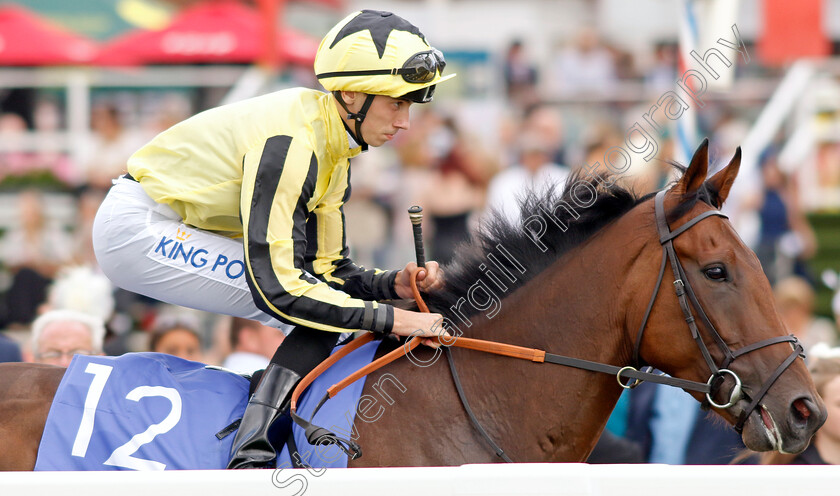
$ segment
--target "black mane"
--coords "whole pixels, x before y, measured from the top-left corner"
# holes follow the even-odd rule
[[[615,220],[652,195],[639,196],[616,183],[607,187],[602,182],[607,178],[594,176],[584,177],[581,172],[570,176],[560,193],[560,185],[552,185],[542,191],[528,190],[520,200],[521,224],[513,224],[498,212],[493,212],[489,219],[484,220],[480,230],[471,243],[459,245],[452,262],[444,267],[446,285],[445,289],[426,296],[426,300],[432,310],[440,313],[457,325],[456,312],[468,316],[487,309],[478,310],[484,305],[458,300],[468,298],[472,287],[475,299],[489,300],[488,289],[499,301],[533,278],[566,252],[583,243],[610,222]],[[545,231],[537,242],[533,231],[541,222],[528,219],[536,215],[541,215]],[[475,289],[476,284],[483,284],[486,289]],[[460,307],[459,311],[453,312],[452,307]],[[553,222],[549,212],[555,212]],[[499,283],[507,289],[501,290]],[[598,193],[592,198],[593,190]]]

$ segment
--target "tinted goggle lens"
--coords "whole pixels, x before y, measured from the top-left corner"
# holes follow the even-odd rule
[[[408,93],[400,97],[415,103],[427,103],[432,101],[435,91],[436,85],[432,85]]]
[[[426,83],[432,81],[436,76],[436,72],[442,75],[446,64],[443,53],[436,49],[433,49],[429,51],[417,53],[407,60],[400,72],[405,81],[412,83]]]

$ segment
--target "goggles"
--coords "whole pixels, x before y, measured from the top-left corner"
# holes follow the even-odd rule
[[[438,73],[442,76],[446,63],[442,52],[436,49],[417,53],[408,59],[404,64],[402,68],[397,70],[395,74],[400,74],[406,82],[419,84],[426,83],[433,81]]]
[[[319,79],[346,76],[401,75],[406,82],[414,84],[421,84],[430,82],[435,79],[437,73],[443,74],[446,63],[442,52],[434,48],[427,51],[419,52],[413,55],[403,64],[402,68],[349,71],[339,71],[322,73],[315,76]]]

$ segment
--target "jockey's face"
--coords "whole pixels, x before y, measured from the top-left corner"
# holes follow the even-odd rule
[[[409,109],[411,105],[410,101],[377,94],[366,114],[366,117],[362,123],[361,130],[362,137],[370,146],[377,147],[393,139],[400,130],[408,130],[410,126],[409,121]],[[366,94],[355,92],[341,92],[350,112],[359,112],[367,96]],[[349,128],[355,133],[355,121],[347,120]]]

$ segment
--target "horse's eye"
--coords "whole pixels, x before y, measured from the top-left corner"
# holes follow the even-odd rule
[[[721,266],[714,266],[703,269],[704,274],[708,279],[716,281],[725,281],[728,275],[725,267]]]

